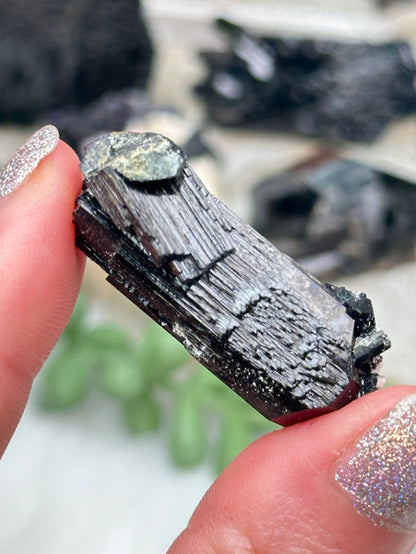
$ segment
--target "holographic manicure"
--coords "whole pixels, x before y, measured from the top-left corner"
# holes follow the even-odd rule
[[[8,195],[21,185],[28,175],[30,175],[36,168],[41,160],[53,151],[59,142],[59,134],[57,129],[52,125],[47,125],[34,133],[16,152],[3,168],[0,173],[0,197]]]
[[[416,530],[416,395],[412,395],[399,402],[388,415],[375,424],[356,444],[352,452],[348,452],[342,457],[336,470],[336,480],[353,498],[354,505],[359,513],[368,517],[377,525],[386,526],[393,530],[403,528]]]

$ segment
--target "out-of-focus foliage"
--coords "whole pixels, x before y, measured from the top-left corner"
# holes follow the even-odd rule
[[[94,388],[101,390],[110,400],[119,403],[125,427],[133,434],[158,431],[162,427],[162,434],[167,434],[171,458],[177,466],[188,467],[197,465],[209,456],[215,465],[217,471],[221,471],[233,458],[259,434],[276,428],[192,358],[178,341],[156,324],[150,322],[138,344],[120,325],[106,323],[92,327],[87,324],[85,302],[80,300],[59,344],[44,369],[40,384],[40,403],[47,410],[67,410],[75,407],[87,399],[90,391]]]

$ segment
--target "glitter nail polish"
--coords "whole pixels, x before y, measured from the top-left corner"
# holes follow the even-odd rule
[[[21,185],[27,176],[31,174],[36,168],[41,160],[53,151],[59,142],[59,134],[57,129],[52,125],[47,125],[34,133],[15,153],[2,169],[0,173],[0,197],[8,195]]]
[[[370,428],[352,449],[342,456],[337,466],[335,478],[341,487],[351,494],[355,507],[359,513],[368,517],[377,525],[386,526],[394,530],[407,529],[416,530],[416,394],[403,399],[393,408],[389,414]]]

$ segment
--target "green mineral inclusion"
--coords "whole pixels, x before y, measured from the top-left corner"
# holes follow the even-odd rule
[[[185,161],[185,156],[182,150],[165,136],[154,133],[115,132],[100,137],[87,145],[84,158],[81,165],[81,169],[87,179],[104,168],[112,168],[129,181],[143,183],[168,179],[176,177],[182,171]]]

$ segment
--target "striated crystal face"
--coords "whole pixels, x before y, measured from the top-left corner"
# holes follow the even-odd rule
[[[83,194],[78,198],[74,217],[77,245],[107,271],[109,281],[181,342],[193,356],[266,417],[286,424],[339,407],[358,395],[361,377],[356,373],[354,345],[358,327],[353,316],[361,312],[352,293],[343,295],[324,288],[318,281],[241,220],[207,191],[178,148],[160,135],[118,133],[105,136],[89,145],[82,163],[85,178]],[[373,336],[367,342],[369,356],[364,359],[372,371]],[[362,301],[363,311],[368,310],[368,303]],[[150,170],[152,179],[145,181]]]

